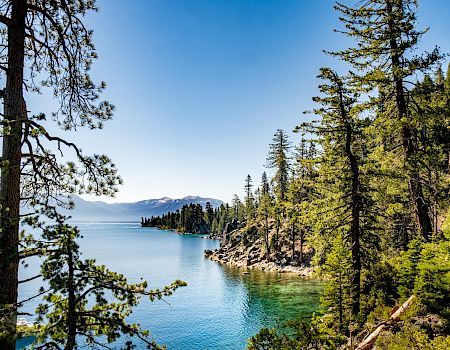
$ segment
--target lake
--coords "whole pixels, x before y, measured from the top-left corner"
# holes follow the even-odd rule
[[[141,323],[144,329],[149,329],[152,335],[158,343],[167,345],[168,350],[245,350],[248,338],[258,332],[259,328],[275,326],[293,318],[307,317],[317,310],[321,288],[321,283],[286,274],[268,273],[254,270],[245,275],[243,270],[224,266],[204,258],[203,253],[205,249],[216,249],[219,245],[219,241],[206,239],[195,235],[181,235],[174,232],[141,227],[137,224],[113,223],[77,224],[84,236],[80,243],[84,258],[95,258],[99,264],[106,264],[111,270],[125,274],[131,282],[137,282],[142,277],[149,282],[149,288],[161,288],[179,278],[189,285],[179,289],[164,301],[151,302],[143,299],[128,321]],[[43,284],[36,280],[21,286],[19,301],[28,298]],[[35,259],[28,268],[21,268],[21,278],[31,277],[38,269],[39,260]],[[32,313],[37,304],[37,300],[29,303],[21,310]],[[18,344],[18,348],[25,346],[28,339],[24,339]]]

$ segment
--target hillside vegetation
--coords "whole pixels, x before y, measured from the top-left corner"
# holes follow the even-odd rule
[[[311,119],[294,128],[300,137],[293,142],[283,130],[276,131],[267,156],[267,166],[274,173],[270,179],[263,173],[260,185],[254,186],[250,174],[245,179],[243,200],[235,195],[231,204],[221,206],[216,214],[212,235],[223,240],[219,251],[205,253],[211,259],[240,266],[300,272],[302,268],[311,266],[328,281],[321,299],[321,311],[309,323],[291,322],[295,337],[265,329],[250,340],[249,349],[369,349],[375,346],[380,349],[448,349],[450,345],[450,215],[449,211],[450,167],[450,69],[445,72],[441,67],[445,57],[437,48],[430,52],[418,53],[418,42],[427,31],[416,28],[417,2],[410,0],[372,0],[358,3],[353,7],[337,3],[335,9],[344,27],[337,30],[354,41],[353,47],[329,53],[347,64],[349,72],[342,74],[329,67],[320,68],[318,95],[312,99],[317,107],[306,113]]]

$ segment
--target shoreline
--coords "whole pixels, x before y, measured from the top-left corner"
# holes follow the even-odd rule
[[[213,251],[209,250],[205,250],[204,253],[205,258],[217,262],[221,264],[230,266],[234,267],[250,269],[255,269],[268,272],[287,273],[294,274],[300,277],[309,278],[320,279],[316,274],[317,269],[316,267],[300,265],[301,266],[296,266],[288,264],[278,264],[274,262],[260,261],[249,264],[246,259],[242,259],[237,260],[233,258],[228,257],[226,253],[217,249]]]

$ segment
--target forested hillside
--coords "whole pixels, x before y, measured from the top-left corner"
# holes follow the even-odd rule
[[[267,167],[273,169],[274,176],[268,180],[265,173],[255,191],[250,175],[245,180],[245,196],[242,201],[236,195],[230,208],[217,218],[216,232],[221,235],[227,220],[237,220],[236,231],[227,231],[218,254],[246,260],[242,266],[249,266],[260,260],[280,262],[279,253],[285,258],[284,263],[307,265],[302,253],[312,252],[312,264],[327,281],[322,298],[322,311],[309,323],[292,323],[297,335],[291,338],[266,329],[250,340],[249,349],[325,349],[348,348],[369,349],[376,343],[380,349],[450,349],[450,216],[449,212],[450,158],[450,69],[443,70],[445,55],[437,48],[431,52],[417,53],[418,42],[427,31],[416,28],[417,4],[411,0],[371,0],[348,6],[337,3],[335,9],[342,23],[339,32],[353,40],[354,46],[341,51],[327,53],[348,64],[348,72],[338,72],[328,67],[320,68],[318,94],[313,99],[317,107],[305,113],[310,120],[294,127],[298,137],[291,141],[285,131],[277,130],[267,156]],[[396,308],[404,303],[404,307],[394,314]]]
[[[179,210],[158,216],[152,216],[149,218],[141,218],[141,225],[144,227],[156,227],[160,229],[171,229],[176,230],[179,232],[197,234],[210,234],[214,213],[218,209],[214,209],[210,202],[206,202],[205,209],[204,211],[201,204],[193,204],[195,203],[186,204]]]

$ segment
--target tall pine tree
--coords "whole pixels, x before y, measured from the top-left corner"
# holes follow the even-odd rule
[[[401,146],[404,170],[409,189],[411,202],[414,209],[418,227],[423,237],[427,240],[433,230],[430,214],[430,201],[425,197],[420,172],[420,160],[417,144],[418,131],[412,120],[413,101],[407,80],[416,74],[425,72],[441,59],[441,55],[437,49],[422,56],[412,55],[419,41],[425,32],[415,28],[417,0],[370,0],[359,3],[354,8],[337,2],[335,9],[342,14],[340,18],[346,28],[341,32],[355,41],[356,46],[333,54],[352,65],[356,70],[353,78],[363,92],[368,93],[372,98],[372,105],[384,105],[384,112],[379,114],[378,118],[384,118],[384,130],[395,135]],[[390,152],[396,152],[395,141]]]

